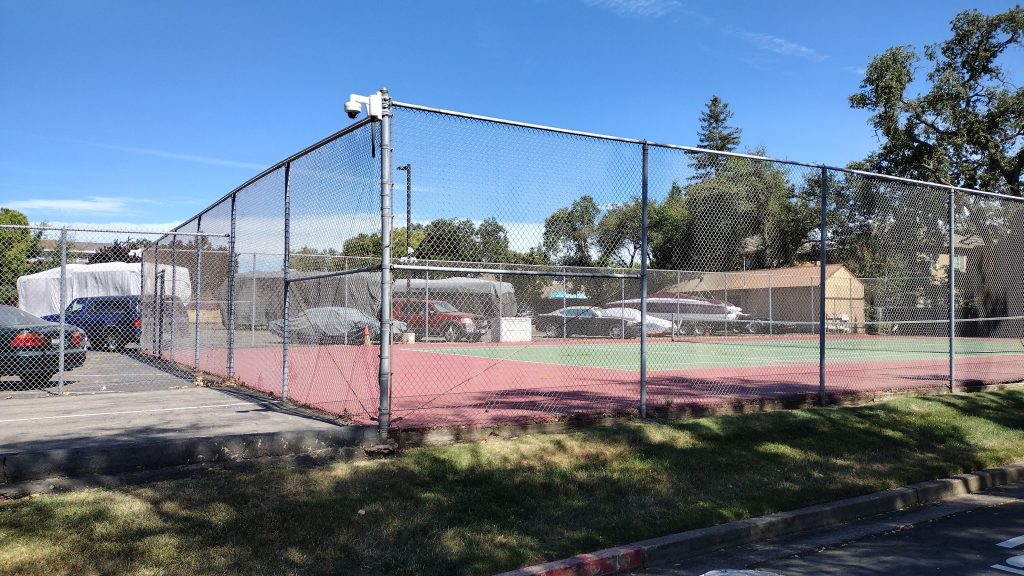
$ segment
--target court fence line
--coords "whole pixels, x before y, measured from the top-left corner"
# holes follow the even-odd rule
[[[802,396],[826,405],[833,394],[914,389],[1024,380],[1011,361],[1024,334],[1024,202],[1003,194],[739,152],[724,152],[588,133],[393,102],[382,91],[382,117],[362,119],[260,173],[143,250],[142,299],[152,304],[141,348],[148,355],[353,421],[374,421],[383,437],[391,427],[480,424],[613,412],[657,414],[687,402],[712,405]],[[914,362],[882,366],[850,351],[873,338],[883,346],[921,346]],[[187,269],[196,306],[186,351],[180,350],[177,283]],[[817,340],[814,368],[792,369],[807,364],[802,345]],[[737,356],[752,342],[771,352],[762,358]],[[691,344],[716,343],[720,359],[696,357],[709,349]],[[405,170],[405,191],[393,189],[397,169]],[[941,367],[930,360],[939,344],[947,350]],[[658,369],[650,370],[649,345],[658,350]]]

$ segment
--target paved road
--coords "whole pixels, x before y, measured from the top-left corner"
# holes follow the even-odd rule
[[[850,524],[842,528],[741,547],[685,561],[668,568],[654,569],[641,573],[650,576],[680,576],[699,575],[715,569],[731,569],[762,570],[786,576],[819,575],[987,575],[1024,574],[1024,483],[994,489],[984,494],[965,496],[957,500]]]

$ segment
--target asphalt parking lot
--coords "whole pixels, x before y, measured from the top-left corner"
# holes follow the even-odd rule
[[[176,368],[172,365],[143,355],[132,349],[121,352],[105,352],[89,349],[84,365],[65,373],[63,395],[71,395],[137,391],[167,390],[193,386],[193,377],[191,373]],[[44,397],[59,395],[61,391],[56,376],[51,379],[49,386],[32,389],[27,389],[15,376],[0,378],[0,391],[6,400]]]

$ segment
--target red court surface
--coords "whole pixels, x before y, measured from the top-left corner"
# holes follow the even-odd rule
[[[639,371],[445,354],[445,345],[432,345],[426,352],[422,344],[393,346],[392,424],[401,428],[544,421],[570,414],[613,414],[636,410],[639,404]],[[819,371],[817,362],[781,365],[653,370],[648,372],[648,406],[652,411],[667,407],[696,406],[706,407],[803,397],[818,393]],[[359,423],[371,423],[377,412],[379,348],[372,346],[337,346],[290,346],[288,399]],[[831,394],[905,391],[949,385],[948,357],[922,360],[826,362],[826,391]],[[241,385],[280,397],[282,393],[282,352],[281,348],[237,348],[235,355],[235,373]],[[957,383],[993,383],[1022,380],[1024,353],[957,358]],[[206,369],[225,366],[226,350],[205,350],[200,363]],[[573,346],[587,346],[586,342],[574,342]]]

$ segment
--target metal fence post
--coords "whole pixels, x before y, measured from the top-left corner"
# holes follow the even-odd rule
[[[228,311],[227,358],[226,371],[229,379],[234,377],[235,328],[236,330],[235,305],[236,294],[235,289],[235,283],[237,271],[236,252],[236,246],[237,194],[232,194],[230,208],[230,236],[228,240]]]
[[[176,235],[172,235],[171,238],[172,245],[171,246],[172,250],[171,263],[172,268],[171,273],[172,284],[171,289],[171,309],[170,330],[169,353],[169,359],[173,361],[175,352],[176,313],[177,307],[176,291],[177,249],[177,240]]]
[[[774,322],[773,311],[773,271],[769,271],[768,276],[768,321],[769,335],[773,335],[774,331],[773,322]]]
[[[156,313],[158,319],[156,323],[157,327],[157,358],[163,360],[163,346],[164,336],[163,332],[164,324],[164,307],[166,271],[162,271],[157,274],[158,286],[156,293],[157,300]]]
[[[284,188],[284,239],[283,274],[283,308],[282,313],[283,319],[282,336],[283,340],[282,347],[282,383],[281,396],[282,400],[287,400],[288,396],[289,370],[289,339],[290,335],[289,326],[289,291],[290,264],[289,260],[290,252],[290,211],[291,207],[290,186],[290,162],[285,165]],[[255,287],[255,265],[254,263],[253,280]],[[255,324],[254,314],[250,323]]]
[[[257,255],[255,251],[252,255],[252,266],[251,275],[252,285],[250,309],[250,334],[251,346],[255,347],[255,324],[256,308],[257,290],[256,277]]]
[[[827,179],[828,175],[827,168],[822,165],[821,169],[819,230],[820,234],[819,247],[820,268],[819,273],[818,306],[819,352],[819,401],[823,406],[825,402],[825,347],[826,343],[825,332],[825,299],[826,277],[826,260],[827,254],[826,250],[827,230],[827,194],[828,188]]]
[[[157,289],[160,271],[159,262],[159,246],[160,238],[154,244],[153,254],[154,258],[153,275],[152,313],[152,343],[151,352],[159,359],[158,334],[158,330],[157,321],[163,319],[158,317],[158,312]]]
[[[727,303],[729,302],[728,281],[728,272],[723,271],[723,277],[724,299]],[[729,324],[728,314],[726,313],[724,324],[726,337],[728,336],[730,331],[729,330],[730,325]]]
[[[391,353],[392,303],[391,284],[392,264],[391,260],[392,194],[392,166],[391,125],[392,119],[391,100],[386,88],[382,88],[380,92],[382,100],[380,151],[381,195],[381,238],[382,242],[381,261],[381,297],[379,386],[380,390],[378,424],[378,434],[382,440],[387,437],[390,420]]]
[[[626,336],[625,321],[625,316],[624,311],[625,307],[624,303],[625,299],[625,290],[624,286],[625,280],[624,278],[620,280],[620,338],[625,340]]]
[[[955,334],[956,330],[955,289],[955,260],[956,256],[955,243],[955,188],[950,187],[948,204],[949,215],[948,246],[949,259],[948,282],[948,304],[949,326],[948,334],[949,340],[949,391],[954,392],[956,374],[955,369]]]
[[[647,332],[645,328],[647,319],[648,279],[648,151],[648,144],[645,140],[642,144],[641,210],[641,269],[640,280],[641,284],[640,357],[640,418],[646,418],[647,410]]]
[[[566,308],[567,292],[567,279],[565,273],[565,269],[563,265],[562,270],[562,309]],[[562,332],[563,339],[567,338],[568,331],[567,329],[568,317],[564,315],[563,311]]]
[[[679,300],[680,296],[681,273],[678,269],[676,272],[675,295],[675,313],[673,317],[673,341],[677,334],[681,337],[683,336],[682,323],[680,311],[680,304]]]
[[[60,341],[59,348],[58,371],[58,394],[63,396],[65,381],[65,360],[66,346],[65,342],[66,328],[66,318],[67,296],[66,292],[67,266],[67,228],[66,226],[61,229],[60,242],[60,277],[59,300],[60,313],[59,324],[59,337]]]
[[[194,326],[194,367],[196,371],[200,371],[200,321],[202,294],[202,246],[205,236],[198,236],[195,238],[196,252],[196,275],[194,305],[196,314]],[[201,215],[197,223],[197,232],[201,230]]]

